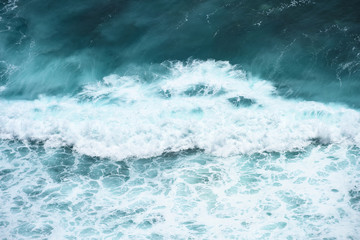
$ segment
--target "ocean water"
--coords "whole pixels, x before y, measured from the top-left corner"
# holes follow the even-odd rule
[[[360,1],[282,0],[262,1],[256,0],[196,0],[188,1],[156,0],[152,1],[100,0],[57,1],[31,0],[2,0],[0,4],[0,239],[298,239],[360,239]]]

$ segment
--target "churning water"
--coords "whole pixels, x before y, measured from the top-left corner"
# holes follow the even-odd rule
[[[272,1],[227,0],[169,1],[82,0],[76,1],[4,0],[0,5],[0,239],[360,239],[360,14],[360,4],[356,1],[318,1],[314,0]]]

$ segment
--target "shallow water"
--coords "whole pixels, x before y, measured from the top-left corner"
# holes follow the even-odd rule
[[[359,51],[360,35],[358,10],[360,6],[356,1],[270,1],[151,1],[70,1],[17,0],[0,2],[0,205],[0,234],[5,239],[360,239],[360,172]]]

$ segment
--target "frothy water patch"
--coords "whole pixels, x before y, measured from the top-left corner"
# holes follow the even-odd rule
[[[219,238],[232,239],[278,239],[356,238],[359,234],[359,200],[360,168],[358,157],[360,153],[358,148],[345,148],[334,145],[324,146],[311,146],[302,151],[294,152],[252,154],[235,157],[212,157],[197,150],[166,154],[153,158],[141,158],[118,161],[88,157],[74,153],[69,148],[47,149],[38,144],[24,144],[12,141],[1,141],[1,154],[0,185],[2,193],[0,199],[2,206],[0,228],[4,238],[48,238],[52,239],[93,238],[180,239],[194,238],[199,239]]]

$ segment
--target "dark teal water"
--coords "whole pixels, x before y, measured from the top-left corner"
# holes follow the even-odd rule
[[[5,239],[360,239],[360,161],[360,1],[274,0],[270,1],[248,0],[186,0],[182,1],[164,0],[145,1],[105,0],[49,1],[39,0],[0,0],[0,205],[0,235]]]
[[[140,67],[150,64],[157,64],[167,60],[208,59],[224,60],[237,64],[253,75],[274,82],[283,95],[327,102],[341,102],[359,108],[359,57],[360,37],[359,16],[360,6],[358,1],[352,0],[344,2],[336,0],[327,1],[224,1],[89,1],[35,1],[3,1],[1,5],[1,84],[8,86],[1,96],[34,98],[41,94],[62,94],[75,91],[81,84],[98,80],[109,74],[127,72],[130,64]]]

